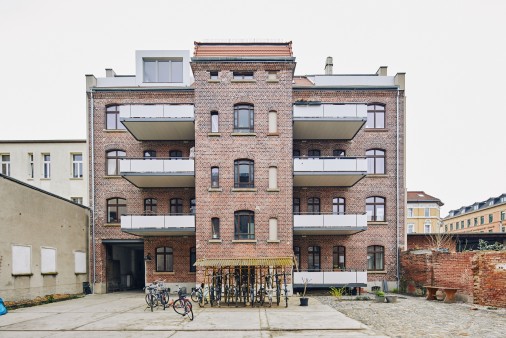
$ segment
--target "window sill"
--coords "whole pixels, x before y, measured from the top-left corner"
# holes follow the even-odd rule
[[[212,79],[208,79],[207,82],[210,83],[220,83],[221,81],[220,80]]]
[[[268,133],[267,136],[277,136],[281,135],[277,132],[273,132],[275,133]]]
[[[266,83],[279,83],[279,79],[272,79],[270,80],[266,80]]]
[[[221,135],[221,133],[215,132],[212,132],[208,133],[208,136],[211,137],[220,137]]]
[[[222,240],[220,239],[211,239],[207,242],[212,243],[222,243]]]
[[[239,80],[241,79],[233,79],[232,78],[231,83],[256,83],[257,81],[253,79]]]
[[[24,277],[28,276],[29,277],[33,276],[33,273],[20,273],[18,274],[11,274],[11,276],[16,277]]]
[[[367,224],[370,225],[388,225],[388,222],[384,221],[367,221]]]
[[[278,188],[271,188],[269,189],[265,190],[268,192],[280,192],[280,189]]]
[[[122,176],[116,175],[106,175],[102,178],[107,179],[117,179],[122,178]]]
[[[32,181],[35,179],[32,177],[27,178],[28,181]]]
[[[50,275],[54,275],[52,276],[58,275],[58,272],[44,272],[46,273],[41,273],[41,275],[45,276]]]
[[[224,190],[221,188],[208,188],[208,192],[221,192]]]
[[[103,129],[104,132],[111,133],[124,133],[129,132],[125,129]]]
[[[253,137],[257,135],[257,134],[253,132],[254,133],[242,133],[235,132],[231,133],[231,136],[244,136],[249,137],[247,136],[252,137],[253,135]]]
[[[40,178],[41,181],[47,181],[51,180],[51,178]]]
[[[369,132],[388,132],[389,130],[385,128],[364,128],[364,131]]]
[[[280,243],[280,240],[267,240],[267,243]]]
[[[82,181],[84,178],[81,177],[81,178],[70,177],[69,179],[71,180],[75,180]]]
[[[78,275],[87,275],[87,272],[76,272],[73,274]]]
[[[385,270],[380,270],[376,271],[372,270],[367,270],[367,274],[387,274],[387,271]]]
[[[104,227],[119,227],[122,225],[119,223],[108,223],[104,224]]]
[[[249,243],[256,244],[257,242],[256,238],[255,240],[232,240],[232,243]]]
[[[169,271],[165,272],[161,271],[155,271],[154,270],[153,275],[175,275],[175,272],[173,271]]]
[[[257,189],[255,188],[233,188],[232,187],[231,192],[257,192]]]

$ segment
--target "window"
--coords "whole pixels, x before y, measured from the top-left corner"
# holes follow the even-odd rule
[[[70,197],[71,201],[75,203],[80,204],[82,205],[83,203],[83,198],[81,197],[71,197],[71,199]]]
[[[370,104],[372,105],[368,105],[367,116],[367,120],[365,128],[385,128],[385,106],[380,104]]]
[[[54,248],[45,247],[41,247],[41,274],[55,273],[57,272],[56,267],[56,249]]]
[[[293,157],[300,157],[301,155],[301,153],[299,149],[293,149]]]
[[[234,132],[249,133],[254,131],[254,109],[253,105],[245,104],[239,104],[234,106]]]
[[[218,80],[218,71],[210,71],[210,80]]]
[[[28,153],[28,178],[34,178],[34,158],[33,153]]]
[[[144,214],[147,215],[156,215],[157,213],[157,199],[153,198],[148,198],[144,199]]]
[[[156,248],[156,271],[159,272],[172,272],[173,270],[173,249],[170,247],[160,247]]]
[[[267,79],[267,81],[276,81],[278,78],[278,74],[277,76],[278,72],[276,71],[268,71],[267,74],[268,74]]]
[[[371,246],[368,246],[367,251],[368,266],[368,270],[373,271],[379,271],[384,270],[384,247],[382,246],[375,245]]]
[[[269,221],[269,240],[273,241],[278,240],[278,220],[275,218],[270,218]]]
[[[211,188],[219,188],[219,168],[217,167],[212,167],[211,170]]]
[[[296,215],[300,214],[300,198],[293,198],[293,214]]]
[[[424,217],[430,217],[430,208],[424,208]]]
[[[320,214],[320,199],[315,197],[313,197],[308,199],[308,211],[307,209],[308,214]]]
[[[190,272],[196,272],[196,266],[194,266],[194,265],[196,261],[196,247],[191,247],[190,250]]]
[[[254,73],[250,71],[245,71],[241,72],[237,71],[234,71],[233,74],[233,79],[236,80],[252,80],[254,75]]]
[[[108,151],[106,154],[106,171],[107,175],[114,176],[120,175],[119,174],[119,162],[121,158],[126,156],[126,152],[125,152],[121,150],[111,150],[113,151]]]
[[[75,251],[74,254],[74,265],[75,273],[78,274],[83,274],[87,273],[87,264],[86,253],[81,251]]]
[[[476,216],[474,219],[474,226],[477,226],[478,224],[478,220]]]
[[[43,154],[43,178],[50,178],[51,174],[51,161],[50,154]]]
[[[254,211],[242,210],[234,212],[235,224],[235,230],[234,239],[238,240],[242,240],[255,239],[255,232],[254,215]]]
[[[485,223],[484,216],[480,216],[480,225],[484,224]]]
[[[320,271],[320,247],[318,246],[310,246],[308,249],[308,271]]]
[[[506,220],[506,211],[502,211],[501,214],[501,221],[502,221]]]
[[[408,223],[407,229],[407,233],[409,234],[414,233],[414,224],[410,223],[409,225]]]
[[[182,214],[183,212],[183,200],[179,198],[172,198],[174,199],[170,199],[170,214]]]
[[[298,270],[302,269],[301,268],[301,262],[300,247],[296,246],[293,249],[296,263],[297,265]]]
[[[127,209],[126,203],[126,199],[120,198],[110,198],[112,199],[107,199],[107,223],[119,223],[120,221],[120,216],[122,215],[126,215]]]
[[[320,157],[321,155],[321,154],[320,150],[316,149],[310,149],[312,150],[308,150],[308,157]]]
[[[345,213],[345,200],[344,198],[336,197],[338,198],[333,198],[333,214],[336,215],[344,215]]]
[[[147,83],[183,83],[183,64],[182,60],[168,60],[164,59],[158,60],[154,60],[144,59],[144,66],[143,81]]]
[[[370,197],[366,199],[366,204],[367,220],[370,221],[385,221],[385,198],[381,197],[379,197],[373,196],[375,197]]]
[[[333,269],[336,270],[344,270],[345,268],[345,247],[343,246],[334,246],[333,249]]]
[[[448,232],[448,225],[445,225],[445,232]]]
[[[413,217],[413,208],[408,208],[408,216],[406,217]]]
[[[270,134],[274,134],[278,132],[277,127],[277,112],[275,111],[270,111],[268,115],[268,131]]]
[[[333,150],[333,156],[336,157],[342,157],[346,155],[345,150],[340,149],[337,149]]]
[[[453,231],[453,223],[450,223],[450,231]]]
[[[169,151],[169,157],[172,159],[176,158],[180,158],[184,157],[182,155],[182,151],[178,150],[173,150]]]
[[[220,237],[220,219],[218,218],[213,218],[211,219],[212,231],[212,238],[215,239],[219,239]]]
[[[219,131],[219,116],[217,111],[212,111],[211,114],[211,132],[214,133],[218,133]]]
[[[12,245],[12,274],[15,275],[31,274],[31,246],[21,245]]]
[[[154,150],[145,150],[143,153],[144,160],[145,159],[156,158],[156,151]]]
[[[460,229],[459,228],[459,222],[456,222],[455,227],[456,230]]]
[[[385,151],[380,149],[372,149],[366,151],[366,155],[368,164],[368,174],[385,174]]]
[[[2,154],[0,160],[1,158],[1,172],[3,175],[10,176],[10,154]]]
[[[493,214],[489,214],[489,223],[492,223],[493,221]]]
[[[191,198],[190,201],[190,214],[195,215],[196,213],[196,200],[195,198]]]
[[[269,185],[269,189],[276,189],[278,188],[277,181],[277,167],[269,167],[269,182],[268,180]]]
[[[424,225],[424,233],[431,233],[431,226],[430,222],[428,222],[426,221]]]
[[[234,188],[254,188],[254,161],[250,160],[235,160],[234,163]]]
[[[72,177],[75,178],[82,178],[83,176],[83,161],[82,154],[72,154]]]
[[[471,223],[471,220],[469,219],[467,219],[467,227],[470,227]]]
[[[114,106],[110,106],[106,107],[106,129],[109,130],[122,130],[126,129],[124,125],[120,122],[120,111],[119,106],[115,105]]]

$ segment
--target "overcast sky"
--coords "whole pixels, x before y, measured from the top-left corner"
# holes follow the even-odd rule
[[[103,77],[105,68],[113,68],[117,74],[134,74],[135,49],[193,49],[193,41],[252,39],[293,41],[293,48],[297,63],[296,75],[322,73],[326,56],[334,56],[334,73],[374,73],[379,66],[388,66],[389,75],[406,71],[407,123],[407,190],[423,190],[445,202],[442,217],[450,210],[506,192],[505,178],[506,166],[505,135],[506,113],[505,93],[506,65],[506,1],[405,1],[281,1],[277,0],[233,1],[127,1],[88,0],[80,1],[0,0],[0,75],[0,139],[82,139],[86,138],[85,73]]]

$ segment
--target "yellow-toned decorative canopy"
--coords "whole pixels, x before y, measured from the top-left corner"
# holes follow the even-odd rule
[[[251,257],[247,258],[222,258],[212,259],[206,258],[197,260],[194,265],[200,267],[210,267],[247,266],[292,266],[294,263],[293,257]]]

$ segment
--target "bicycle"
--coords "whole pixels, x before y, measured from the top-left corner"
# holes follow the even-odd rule
[[[175,312],[183,316],[188,315],[188,316],[192,322],[194,316],[192,308],[192,304],[190,300],[185,296],[187,296],[186,287],[178,287],[178,299],[175,300],[172,304],[172,306]]]
[[[151,310],[153,312],[154,307],[156,307],[160,304],[162,305],[164,311],[169,301],[169,289],[164,286],[164,281],[156,281],[143,289],[148,291],[145,297],[145,300],[148,306]]]

